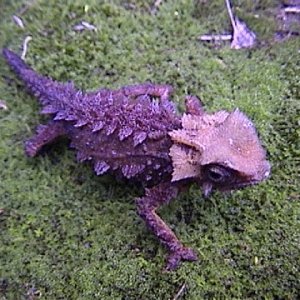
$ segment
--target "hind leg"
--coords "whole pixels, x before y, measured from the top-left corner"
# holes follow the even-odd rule
[[[55,121],[50,121],[48,124],[44,125],[40,125],[37,127],[36,134],[31,138],[25,142],[25,152],[29,157],[33,157],[36,156],[43,146],[47,144],[52,142],[59,137],[65,135],[66,133],[63,122]]]
[[[121,90],[125,96],[133,96],[148,95],[156,97],[160,97],[162,101],[167,100],[169,100],[169,97],[173,90],[173,89],[170,85],[164,84],[163,84],[142,83],[142,84],[131,85],[123,87]]]

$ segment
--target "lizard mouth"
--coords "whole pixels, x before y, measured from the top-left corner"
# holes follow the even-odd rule
[[[252,181],[242,182],[236,182],[226,186],[222,186],[216,187],[218,189],[223,192],[233,190],[241,189],[246,188],[246,187],[255,185],[261,182],[259,181],[261,180],[250,180]]]
[[[252,181],[242,182],[236,182],[228,185],[220,185],[214,184],[208,181],[207,181],[203,183],[202,181],[201,185],[200,185],[203,191],[203,196],[206,198],[210,196],[210,195],[213,191],[213,189],[216,189],[222,192],[229,192],[233,190],[236,190],[246,188],[246,187],[258,184],[261,181],[259,180],[250,180]]]

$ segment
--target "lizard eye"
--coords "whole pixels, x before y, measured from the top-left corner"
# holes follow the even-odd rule
[[[225,168],[221,166],[216,165],[212,165],[207,167],[206,173],[209,180],[216,183],[222,183],[230,180],[230,179],[232,175],[230,171]]]
[[[224,175],[219,172],[215,170],[209,170],[208,172],[208,176],[210,180],[217,182],[222,181],[223,176]]]

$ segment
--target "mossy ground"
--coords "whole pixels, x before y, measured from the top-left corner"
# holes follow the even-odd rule
[[[254,120],[272,163],[272,177],[260,185],[227,195],[217,193],[207,201],[203,199],[199,190],[194,188],[160,211],[161,215],[171,226],[183,242],[198,251],[200,259],[197,263],[184,263],[176,272],[162,273],[166,253],[136,214],[133,198],[140,192],[108,177],[96,177],[87,165],[79,165],[74,161],[74,152],[67,150],[67,141],[62,141],[37,158],[29,159],[23,154],[23,141],[33,134],[35,126],[44,119],[38,114],[38,102],[29,95],[0,58],[0,99],[6,101],[9,110],[0,110],[0,210],[0,295],[0,299],[172,299],[184,283],[187,288],[181,299],[296,299],[299,294],[300,253],[299,196],[299,106],[300,84],[299,39],[292,39],[276,44],[271,40],[277,26],[272,11],[277,1],[235,1],[237,12],[258,35],[262,42],[256,49],[235,51],[225,44],[218,47],[200,43],[196,37],[207,32],[225,32],[231,30],[223,1],[163,1],[157,12],[153,13],[153,1],[58,1],[50,0],[14,1],[2,0],[0,4],[0,48],[6,46],[18,51],[25,36],[32,35],[26,61],[38,71],[61,81],[72,80],[81,88],[94,89],[100,86],[117,87],[127,84],[148,81],[172,84],[176,89],[174,100],[182,110],[184,94],[196,94],[202,98],[207,110],[231,109],[237,106]],[[73,26],[84,19],[97,27],[97,31],[74,32]],[[25,25],[24,29],[17,27],[10,18],[14,14],[21,16]]]

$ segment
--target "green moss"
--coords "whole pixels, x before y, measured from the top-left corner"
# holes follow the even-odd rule
[[[199,42],[196,37],[207,32],[228,32],[230,28],[223,1],[163,1],[158,10],[153,10],[153,1],[5,1],[0,13],[0,49],[5,45],[18,51],[26,35],[32,36],[26,59],[36,70],[62,81],[71,79],[81,88],[94,89],[100,86],[116,87],[121,85],[149,80],[160,83],[170,83],[177,89],[173,99],[183,109],[183,96],[189,93],[200,95],[208,111],[238,107],[254,120],[272,163],[272,177],[263,184],[227,195],[217,193],[205,202],[196,186],[161,211],[161,215],[172,227],[184,243],[196,249],[201,257],[197,263],[187,263],[173,273],[161,273],[166,253],[144,226],[136,214],[133,200],[141,191],[117,182],[112,177],[96,177],[88,165],[78,165],[74,159],[74,153],[67,150],[67,141],[62,141],[34,160],[26,158],[23,152],[23,141],[34,132],[34,126],[44,119],[39,115],[37,102],[26,92],[0,58],[0,99],[6,101],[9,110],[0,110],[0,210],[0,287],[0,299],[172,299],[184,283],[187,287],[184,299],[264,298],[295,299],[299,294],[300,253],[299,248],[299,181],[297,177],[299,166],[299,96],[300,68],[298,54],[300,43],[297,39],[250,50],[235,51],[226,46],[215,48]],[[260,40],[269,39],[275,30],[275,23],[271,12],[276,3],[272,1],[235,1],[236,12],[259,36]],[[73,26],[83,20],[97,26],[97,31],[73,32]],[[21,11],[25,29],[18,28],[11,20],[11,16]],[[273,23],[267,28],[269,20]]]

